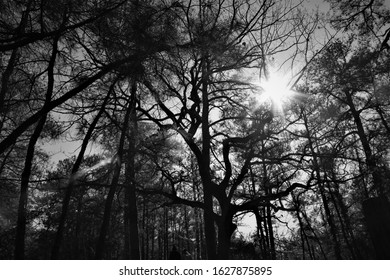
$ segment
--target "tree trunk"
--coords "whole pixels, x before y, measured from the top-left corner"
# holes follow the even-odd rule
[[[265,220],[267,225],[268,234],[267,234],[269,242],[269,247],[270,259],[276,259],[275,241],[274,237],[272,221],[272,211],[271,207],[268,205],[264,207],[266,212],[265,216]],[[266,161],[265,150],[265,146],[264,141],[261,141],[262,151],[262,158],[263,162],[262,166],[263,170],[263,185],[265,192],[266,196],[272,193],[272,187],[269,181],[267,169],[267,167],[265,163]]]
[[[311,226],[310,221],[308,217],[306,212],[303,209],[301,212],[304,219],[311,232],[313,233],[313,236],[318,244],[319,247],[323,257],[325,260],[328,259],[323,248],[319,238],[315,231],[313,227]],[[309,243],[308,244],[309,246]]]
[[[125,183],[125,204],[124,209],[125,241],[125,258],[130,259],[139,260],[140,258],[139,238],[138,221],[138,215],[136,193],[135,168],[136,146],[137,137],[136,136],[138,132],[137,126],[136,105],[136,101],[137,85],[134,81],[131,87],[131,98],[129,107],[131,112],[130,115],[130,129],[128,145],[128,155],[126,160]]]
[[[150,243],[151,241],[150,247],[150,251],[149,255],[151,260],[155,259],[155,241],[158,236],[155,236],[155,232],[159,229],[156,227],[157,218],[156,220],[156,215],[152,215],[151,218],[151,226],[150,233],[151,231],[150,238]]]
[[[150,259],[150,235],[151,227],[153,227],[153,222],[151,222],[149,210],[147,201],[144,200],[143,203],[144,204],[143,211],[143,232],[142,234],[144,242],[143,241],[143,246],[142,246],[144,254],[143,253],[142,259]]]
[[[321,199],[323,203],[325,214],[325,218],[330,230],[331,236],[332,236],[334,252],[337,259],[342,259],[341,254],[340,245],[337,236],[337,229],[334,222],[333,216],[329,207],[328,200],[326,196],[322,178],[321,176],[320,167],[318,161],[317,151],[315,149],[311,134],[310,135],[310,130],[308,126],[308,121],[306,116],[304,113],[304,123],[307,134],[307,136],[310,152],[311,150],[313,161],[313,166],[317,179]]]
[[[365,154],[367,167],[371,174],[373,182],[374,189],[377,195],[383,198],[385,194],[384,187],[382,177],[383,175],[378,168],[376,160],[373,154],[372,155],[372,150],[370,145],[369,140],[366,135],[362,121],[360,117],[360,113],[357,111],[353,102],[351,94],[349,92],[345,92],[346,97],[347,99],[347,103],[350,108],[351,113],[354,119],[360,141],[362,145]]]
[[[112,205],[114,197],[117,187],[119,181],[121,168],[124,149],[125,139],[128,127],[129,122],[129,118],[132,108],[129,102],[125,115],[123,125],[119,142],[117,153],[117,159],[114,173],[108,194],[106,200],[103,218],[103,220],[100,231],[98,241],[96,247],[96,256],[95,254],[96,259],[104,259],[104,253],[105,247],[106,237],[109,227],[111,215]]]
[[[270,252],[270,258],[273,260],[277,259],[276,258],[276,254],[275,241],[273,229],[272,220],[272,215],[271,208],[270,206],[266,206],[266,219],[268,231],[268,235],[270,247],[269,246]]]
[[[376,255],[376,259],[390,260],[390,207],[387,199],[380,197],[376,197],[368,199],[363,202],[363,210],[366,222],[367,228],[374,246],[375,253]]]
[[[254,209],[253,213],[254,212],[256,220],[256,231],[257,237],[259,241],[259,245],[262,259],[267,259],[267,251],[268,251],[266,243],[266,236],[265,236],[262,224],[262,218],[258,209]]]
[[[209,99],[208,93],[209,73],[209,64],[207,54],[204,54],[201,64],[202,64],[202,118],[202,162],[200,165],[200,174],[203,186],[204,206],[204,215],[205,233],[207,253],[208,259],[216,259],[217,255],[216,250],[216,241],[215,222],[213,206],[213,191],[214,185],[211,181],[210,166],[210,158],[211,140],[209,128]]]
[[[231,210],[229,201],[226,199],[221,205],[221,211],[222,213],[221,218],[218,224],[218,259],[229,259],[230,253],[231,237],[237,227],[232,221],[235,213]]]
[[[202,224],[200,220],[201,218],[200,214],[200,210],[198,208],[194,208],[194,231],[195,229],[194,235],[195,233],[194,259],[201,259],[202,257],[202,251],[201,253],[202,245],[202,241],[201,230]],[[199,201],[199,192],[198,185],[196,179],[196,170],[192,161],[191,160],[192,181],[193,202],[194,201]]]
[[[28,193],[29,183],[32,167],[35,150],[35,146],[40,136],[45,124],[47,117],[47,112],[41,116],[41,117],[29,141],[24,168],[21,177],[21,189],[18,208],[18,215],[16,231],[15,247],[15,251],[14,255],[15,259],[24,259],[25,255],[25,238],[27,218],[26,219],[27,209]],[[54,86],[54,67],[58,49],[58,37],[55,37],[53,43],[53,48],[48,67],[48,84],[43,107],[45,107],[49,104],[52,97]]]
[[[265,246],[266,250],[266,259],[271,259],[271,251],[269,235],[268,226],[266,215],[266,212],[265,207],[262,207],[261,210],[262,221],[264,229]]]
[[[334,190],[333,191],[330,185],[330,182],[327,183],[329,192],[338,218],[340,223],[342,233],[346,244],[351,254],[351,257],[354,259],[360,258],[360,255],[358,249],[355,245],[354,235],[353,234],[350,227],[350,223],[349,218],[347,214],[347,209],[345,205],[344,201],[339,191],[339,187],[336,181],[336,175],[332,170],[332,178],[334,186]]]
[[[73,166],[69,181],[66,187],[65,195],[63,199],[61,213],[56,235],[51,254],[51,259],[58,259],[62,241],[70,202],[73,191],[74,185],[76,179],[75,176],[79,170],[86,150],[91,137],[94,130],[100,118],[104,111],[106,105],[108,101],[112,88],[115,85],[113,84],[108,93],[99,111],[95,117],[89,128],[84,138],[77,158]]]
[[[341,252],[340,244],[338,239],[337,236],[337,229],[334,222],[334,219],[329,206],[328,199],[326,196],[324,188],[322,183],[319,183],[319,185],[320,195],[323,203],[325,214],[326,220],[329,227],[330,231],[333,241],[333,246],[335,255],[337,259],[342,259]]]
[[[168,259],[169,253],[169,238],[168,233],[169,235],[169,223],[168,210],[165,206],[164,210],[163,223],[163,259]]]
[[[215,224],[213,206],[213,201],[211,192],[207,189],[210,187],[204,186],[204,202],[205,208],[203,214],[204,223],[204,227],[206,242],[207,255],[208,259],[216,259],[217,255],[216,254],[216,239]]]

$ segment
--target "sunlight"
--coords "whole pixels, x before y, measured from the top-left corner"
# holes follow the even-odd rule
[[[288,79],[288,75],[281,75],[276,71],[270,71],[267,78],[261,81],[256,83],[256,85],[260,90],[261,92],[256,98],[259,103],[262,104],[269,102],[271,103],[271,107],[274,115],[284,115],[283,106],[284,106],[291,101],[295,94],[295,93],[292,89],[291,91],[290,82]]]
[[[113,164],[117,164],[119,162],[119,158],[118,155],[114,155],[114,156],[110,158],[106,158],[99,161],[98,163],[91,167],[85,168],[72,175],[71,176],[71,180],[75,180],[102,167]]]

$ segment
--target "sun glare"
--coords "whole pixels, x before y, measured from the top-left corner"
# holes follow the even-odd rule
[[[267,78],[257,83],[261,93],[257,95],[257,99],[259,103],[264,104],[270,101],[272,110],[275,115],[283,115],[284,111],[283,112],[283,107],[289,102],[290,102],[294,95],[294,91],[290,89],[289,81],[286,76],[282,76],[276,72],[270,72]]]
[[[74,173],[71,177],[71,180],[79,179],[81,177],[98,169],[102,167],[104,167],[111,164],[115,164],[118,163],[119,159],[120,158],[116,155],[110,158],[106,158],[99,161],[98,163],[91,167],[85,168],[81,170],[79,170],[75,175]]]

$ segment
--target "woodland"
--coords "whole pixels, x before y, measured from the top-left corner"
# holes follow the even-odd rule
[[[0,259],[169,259],[172,249],[187,250],[191,259],[390,259],[390,152],[389,148],[390,130],[390,7],[382,0],[329,0],[321,2],[301,0],[86,0],[0,0]],[[48,147],[58,146],[64,153],[53,152]]]

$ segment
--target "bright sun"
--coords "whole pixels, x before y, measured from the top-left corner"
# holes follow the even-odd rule
[[[270,102],[272,110],[275,115],[283,115],[283,107],[286,103],[290,102],[294,95],[294,91],[289,87],[289,81],[286,76],[282,76],[276,72],[270,72],[267,78],[256,84],[260,90],[260,94],[257,97],[258,102],[262,104]]]

